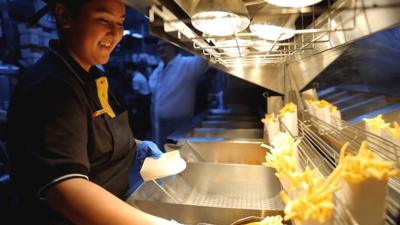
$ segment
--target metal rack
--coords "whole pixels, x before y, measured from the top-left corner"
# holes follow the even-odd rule
[[[280,126],[281,130],[289,133],[293,138],[297,140],[301,140],[298,146],[298,150],[300,165],[303,170],[307,167],[314,169],[320,173],[326,179],[335,168],[335,163],[330,159],[335,158],[339,158],[335,150],[321,139],[306,123],[299,119],[298,122],[299,130],[299,134],[297,137],[290,133],[285,124],[280,121]],[[336,196],[334,196],[334,203],[336,207],[333,219],[335,225],[357,225],[356,221],[353,218],[350,213],[346,208],[341,200]]]
[[[249,65],[258,65],[285,62],[306,51],[317,52],[316,44],[330,44],[332,32],[340,32],[354,30],[356,26],[357,7],[361,7],[357,4],[357,0],[341,0],[333,2],[333,0],[328,0],[326,7],[311,6],[311,7],[283,9],[279,8],[272,8],[268,10],[268,14],[282,16],[297,16],[297,28],[293,32],[296,36],[285,41],[277,41],[286,33],[281,33],[279,37],[274,41],[272,41],[269,50],[263,51],[256,50],[257,45],[256,41],[266,41],[253,33],[246,30],[231,36],[224,36],[224,37],[205,35],[200,35],[194,30],[190,24],[190,19],[179,19],[165,7],[151,6],[149,13],[149,19],[151,23],[156,23],[156,16],[162,18],[164,26],[175,27],[174,32],[177,32],[178,39],[183,42],[193,46],[193,49],[200,51],[212,61],[226,66]],[[268,4],[264,1],[243,1],[247,7],[254,5],[262,7]],[[233,40],[232,45],[221,46],[217,44],[218,40]],[[345,10],[351,12],[345,17],[338,15]],[[311,18],[311,23],[306,23],[307,18]],[[226,49],[237,51],[228,53]]]
[[[327,172],[331,169],[332,170],[337,165],[339,158],[339,149],[347,142],[349,143],[348,150],[355,154],[356,154],[360,147],[363,140],[368,140],[369,144],[369,149],[383,158],[395,162],[398,168],[399,167],[400,157],[399,159],[400,147],[391,142],[364,130],[358,127],[352,125],[338,118],[332,117],[332,123],[327,123],[305,111],[300,113],[303,121],[299,121],[299,128],[302,135],[302,142],[307,144],[307,146],[301,148],[302,155],[311,150],[318,152],[323,159],[319,159],[319,161],[324,163],[313,163],[322,172]],[[395,218],[400,208],[399,200],[400,198],[400,178],[389,178],[389,193],[387,199],[387,207],[386,224],[395,225],[396,223]],[[312,159],[312,155],[307,155],[308,159]]]

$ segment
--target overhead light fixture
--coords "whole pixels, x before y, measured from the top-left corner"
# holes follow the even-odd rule
[[[252,47],[260,52],[262,52],[275,51],[279,49],[279,47],[276,43],[274,46],[274,42],[269,41],[265,40],[254,40],[253,43]]]
[[[250,40],[235,38],[233,39],[217,40],[213,40],[213,42],[215,46],[220,48],[225,53],[230,56],[235,57],[243,56],[248,54],[250,50],[246,47],[250,46]]]
[[[310,6],[318,3],[322,1],[323,0],[264,0],[267,2],[274,5],[281,7],[289,7],[298,8]]]
[[[262,9],[259,13],[254,16],[251,22],[250,27],[251,32],[261,38],[266,40],[275,41],[281,41],[286,40],[292,38],[295,34],[295,28],[294,24],[299,15],[293,13],[292,15],[286,14],[272,14],[274,15],[264,13]],[[268,5],[268,8],[263,8],[266,9],[271,8]]]
[[[200,31],[206,34],[214,36],[229,36],[244,30],[249,26],[250,22],[247,9],[246,8],[241,0],[200,0],[197,4],[192,11],[191,22],[194,27]]]
[[[251,24],[250,27],[251,32],[255,34],[260,38],[272,41],[281,41],[286,40],[292,38],[295,34],[293,29],[287,28],[281,26],[266,24]]]

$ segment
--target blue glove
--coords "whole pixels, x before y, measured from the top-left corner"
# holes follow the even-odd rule
[[[129,173],[129,179],[130,187],[128,192],[128,196],[130,195],[144,183],[144,181],[141,176],[140,173],[141,168],[146,157],[152,157],[156,159],[160,158],[163,153],[161,151],[156,144],[150,141],[142,141],[137,145],[136,152],[136,156],[135,161],[133,167]]]

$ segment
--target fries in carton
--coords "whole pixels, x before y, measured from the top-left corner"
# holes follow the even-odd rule
[[[264,119],[260,120],[264,123],[264,136],[266,140],[263,142],[267,143],[271,143],[273,138],[276,134],[280,132],[279,120],[278,119],[273,112],[270,114],[266,114]]]
[[[366,131],[376,135],[377,136],[386,139],[390,139],[389,134],[390,136],[390,124],[385,122],[383,119],[381,114],[376,117],[371,119],[364,119],[365,123],[365,129]],[[373,137],[369,135],[367,135],[367,141],[370,142],[371,145],[376,143],[377,142],[376,138]]]
[[[396,122],[394,122],[394,127],[391,131],[392,135],[393,139],[392,137],[392,142],[397,145],[400,146],[400,127],[398,123]]]
[[[282,185],[285,190],[289,190],[292,185],[292,180],[293,176],[296,176],[296,173],[301,172],[301,168],[299,162],[298,154],[298,150],[297,146],[299,142],[294,140],[289,133],[279,132],[272,140],[271,146],[267,145],[261,145],[271,150],[266,155],[266,163],[263,164],[276,170],[276,175],[280,180]]]
[[[290,133],[294,136],[298,136],[298,130],[297,111],[297,107],[293,102],[292,104],[291,102],[287,104],[280,110],[279,115],[280,118],[282,123],[284,124]]]
[[[337,107],[332,105],[330,108],[330,113],[332,125],[337,127],[338,129],[342,129],[343,127],[341,123],[340,122],[342,119],[341,113],[338,109]]]
[[[368,150],[368,145],[366,141],[364,141],[361,146],[357,156],[350,155],[346,155],[346,150],[347,144],[342,148],[339,165],[343,168],[341,187],[339,194],[346,207],[359,225],[383,225],[385,220],[386,202],[386,197],[388,190],[388,178],[395,176],[399,176],[400,172],[395,167],[395,163],[384,160],[374,153]]]
[[[316,105],[315,105],[313,100],[305,100],[306,105],[308,110],[311,115],[316,116]]]
[[[336,106],[333,105],[325,100],[315,101],[306,100],[306,104],[309,110],[310,114],[327,123],[337,127],[342,130],[342,124],[340,123],[342,116],[341,118],[341,113]]]
[[[314,103],[316,106],[316,112],[315,112],[317,117],[321,120],[329,124],[331,124],[331,113],[330,109],[332,106],[330,103],[324,100],[320,100],[322,101],[315,101]]]
[[[395,144],[395,145],[400,146],[400,127],[398,123],[396,122],[394,122],[394,128],[390,127],[389,128],[382,131],[382,137],[388,140],[389,140]]]
[[[333,225],[333,215],[334,209],[333,196],[338,188],[341,177],[341,167],[337,167],[329,177],[325,180],[321,177],[318,179],[314,176],[307,178],[310,180],[304,180],[308,185],[301,194],[293,198],[281,191],[281,197],[285,205],[285,220],[294,220],[296,225]]]

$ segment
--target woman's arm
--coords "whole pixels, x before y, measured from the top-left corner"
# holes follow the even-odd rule
[[[79,178],[71,178],[56,184],[46,191],[45,196],[51,208],[60,213],[75,224],[96,225],[135,225],[133,224],[142,225],[148,224],[149,225],[163,225],[176,224],[169,221],[143,212],[131,206],[113,195],[101,187],[87,180]]]

